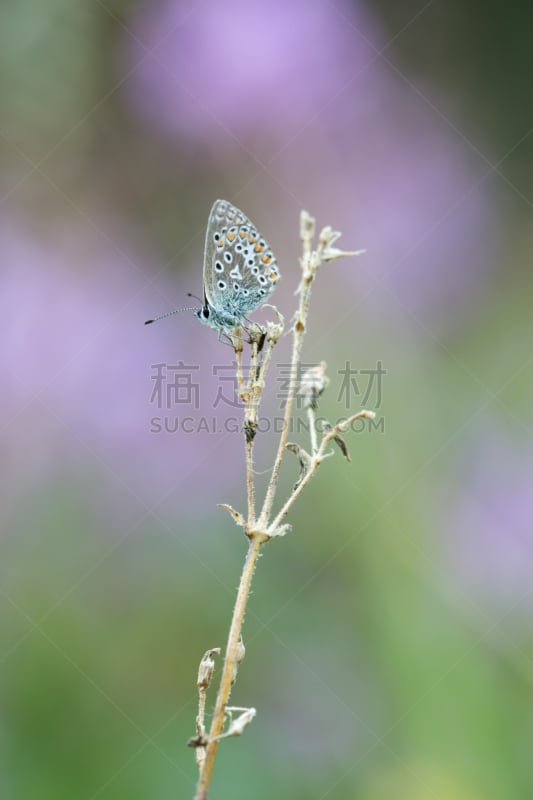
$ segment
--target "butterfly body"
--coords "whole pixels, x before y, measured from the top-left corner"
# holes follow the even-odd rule
[[[221,334],[241,325],[248,314],[265,302],[272,292],[280,276],[275,257],[268,244],[249,219],[237,208],[226,200],[217,200],[211,209],[206,234],[203,277],[204,291],[204,306],[195,312],[199,321],[217,330]]]

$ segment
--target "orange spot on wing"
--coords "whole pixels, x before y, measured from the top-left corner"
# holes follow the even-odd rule
[[[261,259],[264,262],[262,263],[269,264],[271,261],[273,259],[269,256],[265,254],[266,255],[263,255]]]
[[[258,244],[254,247],[254,251],[258,253],[263,251],[264,249],[264,247],[259,244]]]
[[[228,239],[231,243],[234,240],[236,235],[233,233],[228,233],[227,236]]]

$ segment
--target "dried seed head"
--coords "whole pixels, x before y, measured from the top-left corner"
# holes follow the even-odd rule
[[[290,442],[286,444],[286,449],[295,454],[298,459],[300,470],[297,481],[293,488],[293,492],[297,489],[307,473],[312,463],[312,457],[302,448],[298,444]]]
[[[266,325],[267,332],[266,333],[266,337],[268,342],[274,345],[278,342],[281,337],[283,333],[284,327],[282,322],[276,322],[268,321]]]
[[[250,344],[255,343],[262,347],[264,340],[265,335],[265,331],[264,327],[255,322],[251,322],[247,330],[248,335]]]
[[[350,256],[358,256],[363,254],[367,252],[366,249],[362,249],[355,251],[344,251],[340,249],[332,247],[328,247],[323,254],[323,261],[328,262],[338,258]]]
[[[306,371],[303,375],[299,389],[299,394],[302,398],[304,402],[304,407],[316,410],[318,398],[324,391],[330,382],[325,372],[327,364],[323,361]]]
[[[241,735],[247,726],[251,724],[257,713],[255,708],[250,708],[243,711],[237,719],[231,721],[228,730],[226,734],[228,737]]]
[[[345,459],[349,462],[351,462],[351,458],[346,444],[342,437],[339,435],[334,436],[334,440],[340,449]]]
[[[269,344],[273,346],[278,342],[282,335],[284,330],[284,318],[277,308],[277,307],[271,304],[265,304],[265,308],[268,307],[272,309],[277,317],[277,321],[267,321],[266,326],[266,339]]]
[[[307,242],[311,242],[314,236],[315,230],[315,220],[306,210],[302,210],[300,217],[300,237],[302,241]]]
[[[236,659],[234,666],[232,680],[232,684],[234,684],[236,680],[239,667],[245,656],[245,648],[243,640],[242,635],[236,647],[235,653]]]
[[[318,248],[321,253],[328,247],[332,245],[340,236],[340,232],[334,231],[331,226],[327,225],[320,231],[319,238],[319,243]]]
[[[199,666],[197,682],[198,688],[204,689],[208,688],[212,677],[215,666],[214,655],[220,655],[220,648],[214,648],[207,651],[202,658]]]
[[[230,341],[230,343],[234,350],[236,354],[243,352],[243,347],[244,341],[242,328],[237,328],[234,333],[228,334]]]
[[[193,748],[200,748],[205,747],[208,743],[207,739],[200,735],[195,735],[194,737],[190,737],[187,742],[187,746]]]
[[[257,432],[257,422],[254,420],[248,420],[248,419],[244,421],[243,429],[245,437],[247,443],[251,443],[254,439]]]
[[[241,637],[236,648],[236,661],[240,664],[243,660],[245,656],[245,652],[246,652],[243,640],[241,635]]]

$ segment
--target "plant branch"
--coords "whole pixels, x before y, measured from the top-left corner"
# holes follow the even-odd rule
[[[311,479],[324,459],[333,454],[325,452],[326,447],[329,442],[338,438],[341,432],[356,419],[374,419],[375,415],[373,411],[363,410],[348,418],[347,420],[332,427],[324,432],[319,448],[313,455],[305,475],[301,479],[273,521],[270,523],[268,531],[271,536],[275,536],[284,518],[297,498]]]
[[[208,736],[208,742],[200,774],[195,800],[206,800],[219,742],[223,729],[227,707],[238,661],[238,653],[245,613],[253,575],[261,547],[268,540],[267,536],[257,533],[251,536],[247,554],[241,576],[225,653],[221,679],[211,726]]]
[[[312,282],[315,276],[318,263],[313,259],[312,244],[315,227],[315,221],[307,212],[302,211],[300,219],[300,236],[302,243],[302,253],[301,266],[303,271],[301,282],[297,290],[299,297],[299,304],[292,330],[293,334],[293,344],[291,360],[289,386],[284,415],[282,430],[276,456],[259,521],[262,526],[267,525],[275,497],[282,462],[285,452],[297,386],[298,370],[305,332],[309,306]]]
[[[258,345],[257,340],[253,340],[251,346],[252,351],[250,365],[250,372],[246,389],[241,394],[245,402],[244,430],[245,436],[246,475],[248,513],[248,523],[252,528],[255,524],[255,495],[253,465],[253,449],[257,426],[258,400],[254,388],[257,381],[258,359]],[[240,361],[241,375],[243,382],[242,369],[242,360]]]

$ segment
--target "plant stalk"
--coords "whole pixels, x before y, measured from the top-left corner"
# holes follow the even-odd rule
[[[208,736],[208,742],[197,789],[195,800],[207,800],[208,792],[219,742],[218,738],[222,732],[224,727],[226,707],[228,703],[234,679],[237,656],[237,650],[240,640],[246,608],[249,596],[252,579],[261,547],[269,538],[263,534],[252,533],[240,580],[225,653],[221,679],[211,726]]]

